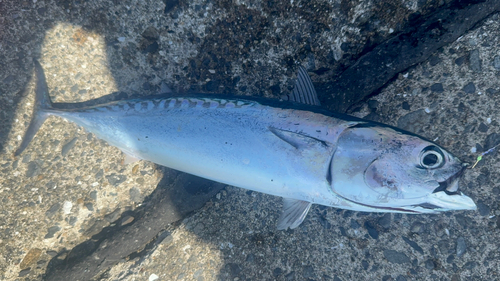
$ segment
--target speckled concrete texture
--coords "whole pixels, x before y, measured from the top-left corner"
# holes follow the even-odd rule
[[[113,99],[160,94],[170,88],[177,93],[204,92],[277,98],[293,89],[296,65],[305,65],[316,84],[326,83],[354,64],[361,54],[408,27],[415,17],[429,13],[452,1],[349,1],[229,1],[225,0],[103,1],[34,0],[26,1],[0,0],[0,280],[43,280],[50,260],[57,259],[63,264],[71,257],[71,249],[95,237],[106,227],[134,222],[126,213],[137,211],[163,180],[180,176],[146,161],[125,165],[122,153],[74,124],[54,117],[48,119],[24,153],[17,160],[13,155],[30,120],[33,103],[33,58],[38,59],[44,67],[52,100],[63,103],[81,102],[111,95]],[[500,264],[500,195],[498,153],[485,155],[477,166],[465,173],[460,189],[475,200],[479,210],[431,215],[371,214],[314,206],[302,225],[295,230],[277,231],[275,227],[281,211],[281,199],[227,185],[198,210],[178,223],[161,225],[158,237],[147,242],[135,253],[114,261],[110,269],[79,280],[398,280],[498,280]],[[440,49],[426,61],[401,73],[370,99],[351,107],[350,113],[410,130],[437,142],[465,161],[473,163],[479,154],[499,143],[500,61],[500,17],[495,13],[454,42]],[[327,93],[320,93],[320,100],[326,100]]]

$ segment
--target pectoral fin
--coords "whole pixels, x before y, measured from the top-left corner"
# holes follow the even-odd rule
[[[313,147],[318,144],[326,147],[327,145],[325,142],[310,136],[304,134],[283,130],[272,127],[269,127],[269,129],[273,134],[279,138],[292,146],[297,149],[302,149],[309,148]]]
[[[293,199],[283,198],[283,211],[278,222],[277,230],[285,230],[288,228],[293,229],[297,227],[302,223],[306,216],[312,204],[312,203],[305,201]]]

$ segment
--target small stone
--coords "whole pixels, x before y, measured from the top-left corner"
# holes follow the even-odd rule
[[[134,221],[135,218],[131,216],[125,216],[121,221],[121,226],[123,226],[129,224]]]
[[[402,103],[402,108],[405,110],[410,110],[410,106],[408,102],[407,103],[406,101]]]
[[[369,100],[368,103],[368,107],[373,110],[376,110],[378,108],[379,102],[376,100]]]
[[[406,277],[402,276],[404,275],[399,275],[396,279],[396,281],[407,281]]]
[[[149,26],[142,34],[143,37],[149,40],[154,40],[152,41],[159,39],[159,32],[155,27],[151,26]]]
[[[402,264],[406,263],[410,263],[410,260],[406,254],[393,250],[384,250],[383,252],[384,256],[389,262],[393,263]]]
[[[44,238],[45,239],[53,238],[55,234],[56,233],[60,230],[62,229],[58,226],[53,226],[49,228],[48,227],[47,233]]]
[[[465,239],[462,237],[460,237],[457,239],[456,252],[457,257],[461,257],[466,251],[467,246],[466,245]]]
[[[364,226],[368,232],[369,235],[374,239],[378,239],[379,235],[378,231],[373,227],[369,221],[366,221],[364,225]]]
[[[141,195],[141,191],[138,188],[134,187],[129,190],[130,200],[135,203],[139,203],[142,202],[143,199]]]
[[[25,256],[21,262],[19,266],[21,269],[25,269],[29,267],[37,261],[40,256],[42,252],[42,250],[37,248],[32,248]]]
[[[117,208],[117,209],[113,211],[113,212],[106,215],[104,217],[105,220],[111,223],[112,222],[116,221],[119,218],[120,214],[120,208]]]
[[[304,266],[302,275],[303,275],[304,278],[308,278],[315,279],[314,269],[313,267],[309,265],[310,266]]]
[[[411,225],[410,230],[413,233],[422,233],[424,230],[424,225],[420,222],[415,222]]]
[[[484,133],[488,131],[488,126],[483,123],[481,123],[478,128],[479,131]]]
[[[460,66],[465,62],[466,58],[467,57],[463,56],[461,57],[460,57],[455,60],[455,64],[459,66]]]
[[[285,276],[285,280],[287,281],[290,281],[295,280],[295,272],[293,271],[289,273]]]
[[[433,84],[430,88],[432,92],[440,93],[444,91],[444,89],[442,83],[437,83]]]
[[[148,281],[154,281],[160,278],[159,277],[159,276],[155,274],[151,274],[148,279]]]
[[[391,225],[391,214],[389,213],[385,213],[380,219],[379,217],[378,224],[381,226],[386,229],[389,229]]]
[[[486,138],[484,143],[484,147],[483,147],[485,151],[492,148],[493,147],[500,143],[500,134],[494,133],[490,133]]]
[[[350,221],[350,225],[351,229],[357,229],[361,227],[361,226],[356,220],[352,219]]]
[[[435,268],[435,264],[433,260],[429,259],[425,262],[425,268],[427,268],[429,270],[433,270]]]
[[[90,202],[87,203],[86,202],[84,206],[90,211],[94,211],[94,208],[92,203]]]
[[[462,92],[463,91],[468,94],[472,94],[476,92],[476,88],[474,83],[472,82],[471,82],[467,84],[462,88]]]
[[[273,275],[275,278],[279,277],[282,273],[282,269],[280,268],[275,268],[273,271]]]
[[[470,270],[474,269],[477,265],[478,264],[474,261],[470,261],[466,263],[463,267],[465,269]]]
[[[404,242],[405,241],[408,244],[416,251],[423,255],[423,250],[416,242],[412,241],[406,237],[403,236],[402,238]]]
[[[107,179],[110,185],[117,186],[125,181],[126,181],[127,177],[126,175],[117,175],[114,173],[105,177],[107,178]]]
[[[73,216],[72,215],[69,219],[69,224],[73,226],[74,226],[78,219],[77,217]]]
[[[62,148],[61,153],[62,156],[66,156],[68,153],[74,146],[78,138],[76,137],[74,137],[74,138],[65,144],[64,144]]]
[[[470,67],[472,71],[477,72],[481,72],[482,68],[482,62],[480,58],[479,50],[477,49],[470,51],[469,59]]]
[[[490,207],[487,205],[481,200],[480,199],[477,203],[478,210],[481,216],[488,216],[490,212]]]
[[[40,167],[36,161],[31,161],[28,165],[28,167],[26,173],[26,177],[34,177],[38,176],[41,172],[41,168]]]
[[[493,65],[496,70],[500,70],[500,55],[499,57],[498,55],[494,57],[493,61]]]
[[[52,205],[49,209],[49,210],[46,211],[45,214],[48,218],[52,218],[57,212],[61,206],[60,203],[56,203]]]
[[[31,270],[30,268],[26,268],[28,269],[24,269],[20,271],[18,277],[23,277],[29,274]]]

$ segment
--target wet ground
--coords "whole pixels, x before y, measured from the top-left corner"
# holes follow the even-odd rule
[[[55,102],[70,103],[95,99],[110,100],[164,93],[168,87],[179,93],[200,92],[258,96],[276,98],[291,91],[298,65],[305,65],[318,88],[320,99],[327,108],[338,107],[339,100],[332,89],[337,77],[384,41],[423,23],[425,16],[446,6],[446,1],[245,1],[10,1],[3,0],[0,6],[0,280],[251,280],[498,280],[500,264],[500,198],[498,153],[489,154],[463,177],[460,189],[475,200],[479,210],[429,215],[371,214],[314,206],[302,225],[295,230],[279,231],[275,227],[281,211],[281,200],[271,196],[209,182],[143,161],[125,165],[122,153],[74,124],[54,117],[48,119],[26,151],[18,158],[12,157],[29,122],[33,105],[33,58],[38,59],[45,68],[51,96]],[[399,73],[374,95],[348,107],[351,114],[398,126],[434,140],[465,161],[473,163],[478,155],[500,142],[498,123],[500,96],[500,49],[499,14],[492,14],[455,40],[439,48],[422,62]],[[432,26],[430,37],[444,36],[447,30]],[[457,1],[465,10],[469,1]]]

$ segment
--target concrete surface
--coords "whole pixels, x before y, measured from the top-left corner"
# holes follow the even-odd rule
[[[55,102],[81,102],[118,92],[117,97],[157,94],[168,86],[178,93],[197,91],[276,98],[292,89],[297,64],[306,65],[316,83],[325,83],[354,63],[360,54],[407,27],[415,15],[428,13],[451,1],[187,1],[35,1],[2,1],[0,10],[0,280],[43,280],[49,261],[69,262],[72,248],[97,236],[104,227],[131,223],[124,214],[137,210],[163,179],[173,182],[178,174],[143,161],[125,166],[122,153],[70,122],[50,117],[19,160],[12,157],[31,117],[33,102],[33,58],[39,59],[45,69],[51,95]],[[198,211],[176,224],[160,225],[160,235],[144,250],[115,261],[111,269],[82,280],[286,280],[499,280],[500,215],[497,153],[491,153],[465,174],[460,189],[475,199],[479,211],[427,215],[371,214],[314,206],[303,224],[295,230],[277,231],[275,226],[281,210],[281,199],[227,186]],[[353,114],[408,129],[438,142],[465,161],[474,162],[478,154],[500,142],[498,123],[500,63],[499,15],[495,13],[453,43],[440,49],[426,61],[401,73],[374,97],[351,108]],[[326,100],[328,93],[320,93],[320,99]]]

